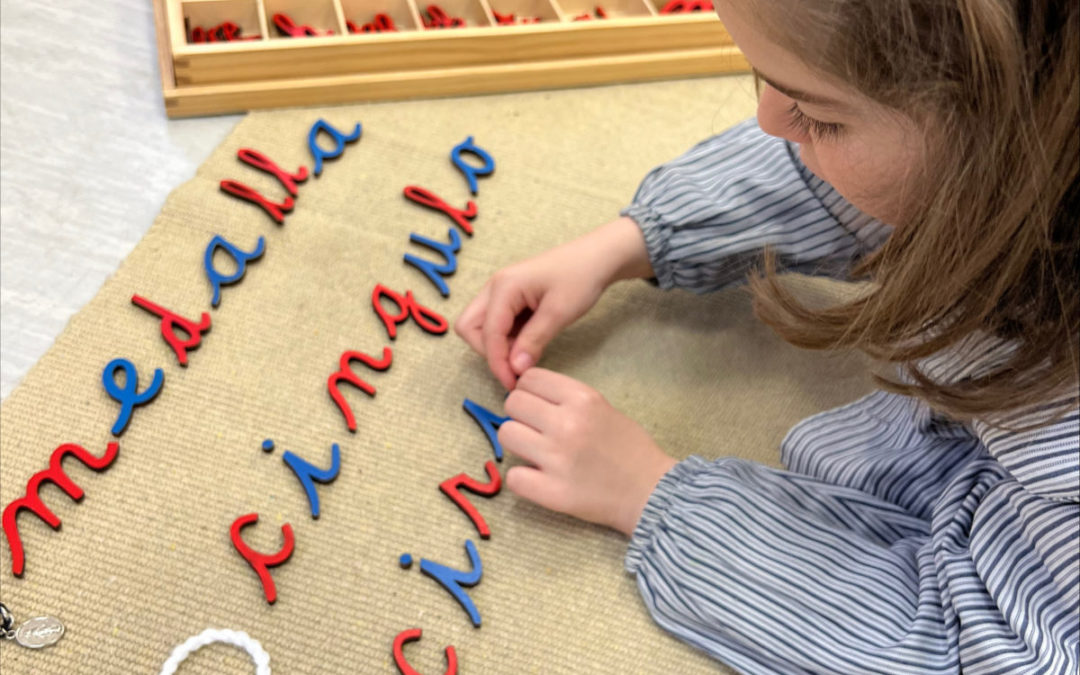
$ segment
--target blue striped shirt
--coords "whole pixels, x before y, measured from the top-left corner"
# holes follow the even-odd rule
[[[695,455],[675,466],[658,484],[633,535],[625,560],[656,623],[681,639],[745,673],[1077,673],[1080,662],[1080,411],[1074,401],[1066,415],[1033,431],[1008,431],[979,422],[963,425],[941,418],[918,399],[877,391],[853,403],[806,419],[791,430],[781,445],[782,471],[732,457],[709,462]],[[641,226],[659,286],[709,292],[741,281],[767,244],[776,250],[782,269],[842,278],[852,263],[884,242],[890,228],[859,212],[799,162],[795,146],[763,134],[752,119],[649,172],[625,214]],[[1009,347],[985,337],[974,336],[922,365],[936,379],[971,376]],[[1008,422],[1016,428],[1038,420],[1039,411],[1027,411]]]

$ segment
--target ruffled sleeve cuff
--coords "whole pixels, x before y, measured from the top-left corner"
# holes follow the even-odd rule
[[[637,524],[631,539],[625,559],[625,569],[632,574],[636,574],[644,558],[652,548],[657,529],[662,527],[662,522],[667,514],[681,485],[706,468],[708,464],[702,457],[692,456],[673,467],[658,483],[649,499]]]
[[[674,287],[674,266],[669,259],[669,242],[672,234],[670,226],[665,225],[661,217],[646,204],[635,202],[621,211],[620,215],[630,217],[641,229],[645,242],[650,263],[655,275],[655,283],[662,289],[667,290]]]

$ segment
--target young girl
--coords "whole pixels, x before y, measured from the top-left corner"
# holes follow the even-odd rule
[[[458,319],[456,329],[511,392],[499,439],[527,464],[508,470],[509,489],[541,505],[615,528],[631,537],[626,564],[657,624],[746,673],[1077,673],[1080,662],[1080,447],[1077,338],[1080,327],[1080,140],[1080,4],[1073,0],[774,0],[767,2],[717,0],[717,12],[760,78],[758,116],[649,173],[623,217],[571,242],[496,273]],[[799,423],[781,445],[785,472],[734,458],[676,462],[589,386],[534,365],[555,334],[588,311],[609,284],[626,278],[654,278],[660,287],[707,292],[739,282],[761,261],[764,273],[750,276],[758,314],[790,342],[811,348],[856,347],[898,369],[878,393]],[[776,268],[870,280],[864,294],[824,310],[804,308],[775,278]]]

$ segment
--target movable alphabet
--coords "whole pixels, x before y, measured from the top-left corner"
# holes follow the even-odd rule
[[[405,262],[412,265],[422,272],[436,287],[444,297],[449,296],[449,287],[443,277],[452,274],[456,271],[457,263],[456,253],[461,249],[461,239],[457,231],[451,228],[447,231],[451,242],[446,244],[432,240],[414,233],[410,235],[410,241],[427,247],[440,253],[446,261],[440,265],[432,261],[423,259],[411,254],[406,254],[404,258]]]
[[[427,559],[421,559],[420,566],[422,572],[442,585],[462,607],[466,612],[475,627],[479,627],[481,623],[481,617],[474,603],[462,587],[472,587],[479,583],[482,577],[483,570],[481,560],[475,545],[471,540],[467,540],[465,544],[466,550],[470,560],[471,569],[467,572],[451,568]]]
[[[482,483],[463,473],[445,480],[439,485],[439,489],[455,504],[462,510],[473,523],[482,539],[489,539],[491,535],[490,529],[485,520],[476,508],[466,496],[461,493],[462,488],[472,493],[489,497],[496,495],[500,492],[502,485],[501,475],[494,461],[488,460],[485,464],[485,468],[488,478],[488,483]]]
[[[160,329],[163,337],[176,355],[181,366],[186,366],[188,362],[188,351],[196,349],[201,343],[202,334],[211,328],[211,319],[209,314],[204,312],[198,324],[182,317],[138,295],[132,295],[133,303],[151,313],[161,317]],[[181,338],[176,333],[177,329],[187,334],[188,338]]]
[[[438,5],[432,4],[426,7],[425,11],[426,15],[423,19],[424,26],[429,29],[434,28],[447,28],[462,27],[467,24],[462,17],[452,17],[442,8]]]
[[[220,189],[230,195],[255,204],[260,207],[279,225],[284,224],[285,214],[291,212],[295,205],[294,197],[288,196],[280,203],[273,202],[249,186],[234,180],[221,180]]]
[[[362,131],[362,125],[357,123],[352,133],[348,135],[343,134],[320,118],[311,128],[308,137],[308,147],[314,159],[314,174],[317,178],[322,172],[324,159],[335,159],[343,154],[346,144],[354,142],[360,138]],[[327,151],[320,147],[318,143],[318,133],[326,133],[334,142],[334,149]]]
[[[439,197],[425,188],[414,186],[407,186],[403,192],[406,198],[416,203],[441,212],[449,217],[467,234],[471,236],[474,231],[469,221],[477,216],[477,204],[473,201],[469,201],[463,210],[452,207]]]
[[[489,153],[474,144],[473,137],[469,136],[466,140],[454,147],[451,153],[451,160],[455,167],[465,175],[471,194],[476,195],[478,190],[477,176],[487,176],[493,173],[495,169],[495,162]],[[465,162],[462,156],[462,152],[468,152],[478,157],[485,164],[481,167],[475,167]],[[513,22],[513,14],[509,19]]]
[[[685,13],[703,11],[713,11],[713,5],[711,1],[707,0],[669,0],[660,10],[660,14]]]
[[[316,29],[309,25],[297,25],[289,15],[282,13],[277,13],[272,16],[272,23],[283,35],[294,38],[299,37],[317,37],[323,35],[333,35],[333,30],[328,30],[324,33],[319,33]]]
[[[421,639],[422,629],[416,628],[404,630],[395,637],[392,649],[394,661],[401,675],[422,675],[410,666],[403,653],[404,644]],[[454,646],[447,646],[444,651],[447,665],[444,675],[457,675],[457,661],[456,652]]]
[[[342,354],[339,361],[339,370],[328,377],[327,387],[331,397],[345,418],[346,424],[350,432],[355,432],[357,427],[355,418],[351,408],[345,400],[338,386],[339,382],[343,380],[359,388],[370,396],[375,396],[376,391],[374,387],[363,380],[351,369],[350,362],[356,360],[377,371],[386,371],[392,363],[392,351],[390,347],[384,347],[382,359],[378,360],[371,356],[358,351],[347,351]]]
[[[241,528],[258,522],[258,514],[252,513],[237,518],[230,527],[230,537],[234,546],[238,552],[249,564],[256,573],[261,583],[267,603],[272,604],[277,600],[276,586],[269,572],[269,568],[278,566],[286,562],[293,553],[295,542],[293,531],[289,523],[282,524],[283,545],[276,553],[268,555],[257,552],[250,548],[244,541],[241,535]]]
[[[483,430],[494,452],[495,458],[501,462],[503,458],[503,449],[497,435],[498,427],[511,418],[507,417],[500,417],[489,410],[470,400],[464,399],[464,408]]]
[[[41,501],[40,489],[42,482],[51,482],[76,502],[80,502],[84,496],[84,491],[63,471],[62,460],[67,456],[73,456],[88,467],[96,471],[102,471],[110,466],[118,455],[119,446],[117,442],[111,442],[102,456],[98,457],[76,444],[63,444],[56,448],[50,457],[49,468],[36,473],[28,480],[24,496],[9,503],[5,508],[2,515],[2,528],[8,541],[12,560],[12,572],[17,578],[23,575],[25,562],[24,551],[17,525],[17,516],[22,509],[28,510],[46,523],[55,531],[61,528],[61,520]]]
[[[111,430],[113,436],[119,436],[129,424],[133,410],[136,405],[144,405],[152,401],[159,393],[164,381],[163,369],[155,369],[151,383],[141,392],[137,392],[138,382],[138,375],[137,370],[131,362],[122,358],[117,358],[109,362],[103,370],[102,375],[103,385],[108,395],[121,404],[121,411]],[[125,381],[122,387],[116,383],[116,373],[119,369],[123,371]]]
[[[207,246],[204,256],[204,267],[213,291],[211,304],[215,309],[220,304],[221,294],[221,286],[239,282],[245,274],[248,262],[259,259],[263,255],[265,248],[265,237],[259,236],[255,250],[247,252],[236,247],[219,235],[216,235]],[[218,249],[224,250],[236,265],[236,271],[230,275],[224,275],[217,270],[214,265],[214,255]]]
[[[340,471],[340,448],[335,442],[332,446],[332,453],[331,466],[327,469],[321,469],[303,459],[290,451],[284,453],[283,459],[299,480],[305,491],[313,519],[318,519],[320,514],[320,500],[314,483],[328,483],[336,479]]]
[[[300,166],[295,173],[291,174],[284,170],[276,163],[261,152],[247,148],[237,150],[237,157],[243,162],[272,175],[283,185],[293,197],[297,196],[298,190],[297,183],[304,183],[308,178],[308,172],[306,166]]]
[[[448,330],[449,324],[443,316],[420,304],[415,298],[412,291],[407,291],[404,297],[380,284],[376,284],[372,294],[372,305],[385,327],[390,339],[396,339],[397,325],[411,317],[425,332],[436,335],[444,334]],[[391,314],[386,311],[382,303],[383,298],[389,299],[397,306],[398,310],[396,314]]]
[[[361,26],[357,26],[353,21],[346,21],[348,32],[353,34],[364,33],[397,32],[398,30],[392,18],[388,14],[382,13],[376,13],[372,22],[366,23]]]

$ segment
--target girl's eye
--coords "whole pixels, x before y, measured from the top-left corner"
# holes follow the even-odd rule
[[[808,116],[802,112],[797,103],[793,103],[789,110],[789,125],[795,131],[804,135],[809,134],[814,140],[829,140],[837,138],[841,132],[842,128],[841,124],[822,122]]]

